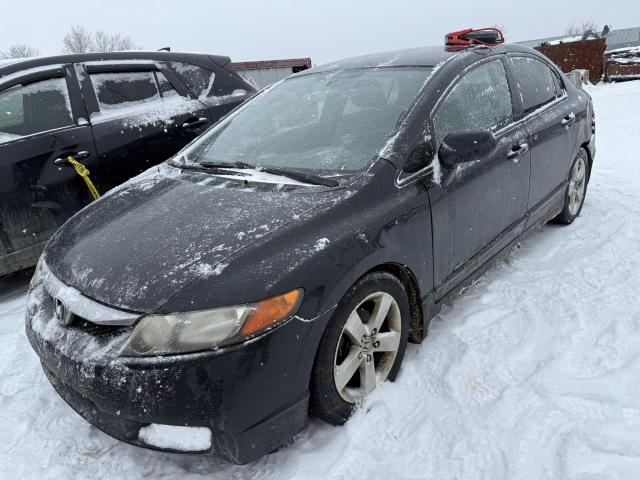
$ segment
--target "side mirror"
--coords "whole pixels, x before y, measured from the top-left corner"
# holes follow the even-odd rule
[[[446,136],[438,151],[438,157],[442,165],[446,168],[452,168],[459,164],[480,159],[489,155],[496,149],[497,141],[493,133],[487,130],[470,130],[466,131],[453,132]]]

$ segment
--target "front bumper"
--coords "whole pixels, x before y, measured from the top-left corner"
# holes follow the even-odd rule
[[[306,425],[308,418],[308,384],[313,358],[307,339],[312,328],[310,323],[294,320],[246,343],[214,351],[162,357],[133,358],[121,357],[117,354],[131,332],[131,327],[106,327],[79,320],[68,326],[62,326],[53,317],[53,301],[41,286],[36,285],[31,290],[27,307],[26,332],[32,346],[39,356],[46,374],[54,387],[70,406],[88,421],[106,433],[125,442],[156,449],[142,440],[139,435],[140,429],[149,424],[206,427],[212,431],[212,447],[206,453],[216,454],[236,463],[247,463],[282,446]]]

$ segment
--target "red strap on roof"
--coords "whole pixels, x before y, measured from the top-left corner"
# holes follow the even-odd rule
[[[454,32],[447,33],[445,37],[445,44],[451,46],[493,45],[504,43],[504,35],[500,29],[493,27],[488,27],[486,28],[477,29],[469,28]]]

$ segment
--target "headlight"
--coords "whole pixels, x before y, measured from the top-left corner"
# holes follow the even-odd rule
[[[279,324],[292,316],[297,309],[302,298],[302,290],[299,289],[256,303],[224,308],[165,315],[149,315],[138,321],[131,336],[121,352],[125,356],[145,356],[175,354],[206,350],[219,346],[238,342]]]

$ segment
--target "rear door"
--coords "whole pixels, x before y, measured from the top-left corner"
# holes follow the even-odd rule
[[[175,80],[175,75],[161,63],[139,61],[135,62],[90,62],[78,67],[83,80],[82,84],[90,115],[90,120],[100,161],[95,171],[96,179],[103,190],[109,189],[152,166],[169,158],[208,127],[211,122],[207,109],[202,103],[190,97],[184,86]]]
[[[520,103],[522,122],[528,133],[527,142],[530,146],[531,156],[530,208],[533,210],[530,222],[537,220],[564,191],[564,185],[573,156],[573,151],[577,140],[576,115],[571,106],[562,80],[550,66],[535,56],[517,55],[509,56],[512,74],[519,92],[517,99]]]
[[[431,117],[431,123],[438,147],[450,132],[483,129],[494,133],[498,145],[494,153],[483,159],[458,165],[452,169],[441,168],[429,190],[432,216],[433,235],[434,281],[438,298],[447,294],[502,246],[506,244],[522,231],[527,208],[530,168],[530,160],[525,138],[527,133],[515,123],[511,89],[503,62],[498,56],[472,66],[451,85],[437,104]]]
[[[86,120],[87,115],[73,68],[68,64],[35,69],[12,75],[11,80],[0,80],[0,206],[0,274],[33,265],[45,243],[53,233],[66,219],[90,200],[87,188],[73,168],[54,165],[55,160],[82,152],[90,153],[82,162],[91,169],[96,160],[91,130]]]

